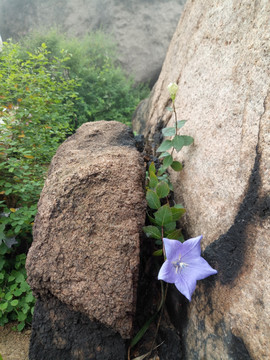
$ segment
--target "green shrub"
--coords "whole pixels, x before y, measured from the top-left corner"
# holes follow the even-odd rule
[[[75,117],[74,110],[74,101],[78,101],[77,90],[79,85],[75,79],[70,79],[64,74],[67,70],[65,64],[68,59],[63,51],[58,58],[51,58],[44,43],[34,54],[29,52],[21,59],[21,49],[19,44],[4,43],[3,49],[0,53],[0,195],[0,326],[11,320],[18,320],[20,331],[31,317],[31,311],[34,300],[26,280],[26,274],[24,266],[27,251],[32,240],[32,225],[36,211],[36,205],[41,191],[48,166],[59,145],[73,129],[71,125]]]
[[[66,64],[69,68],[69,76],[72,78],[79,78],[81,81],[81,85],[78,91],[80,96],[83,100],[76,103],[76,109],[78,116],[78,126],[87,121],[110,120],[116,120],[130,125],[133,113],[140,100],[148,96],[149,92],[149,88],[145,85],[139,85],[135,86],[133,79],[126,75],[121,68],[117,66],[116,53],[116,46],[108,35],[98,31],[85,36],[84,39],[68,38],[63,35],[52,29],[49,33],[39,32],[32,33],[24,39],[23,43],[24,53],[28,50],[33,51],[45,42],[52,57],[61,55],[62,49],[65,49],[69,57]]]

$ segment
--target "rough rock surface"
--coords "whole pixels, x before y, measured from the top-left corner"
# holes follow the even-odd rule
[[[68,306],[62,303],[54,297],[47,297],[46,302],[38,300],[35,307],[35,311],[32,326],[32,332],[30,344],[29,360],[50,360],[48,359],[60,360],[126,360],[126,355],[125,343],[120,335],[107,328],[100,323],[91,321],[88,317],[78,312],[69,309]]]
[[[268,0],[225,1],[221,0],[194,1],[188,0],[169,48],[160,77],[151,95],[144,134],[151,140],[160,122],[172,125],[174,120],[166,108],[170,103],[167,87],[170,82],[177,82],[179,89],[176,102],[178,120],[184,119],[189,120],[181,132],[194,137],[195,144],[180,151],[178,159],[185,162],[182,173],[173,176],[173,180],[177,201],[184,201],[187,211],[184,227],[190,236],[204,235],[203,243],[204,253],[210,264],[219,270],[218,277],[201,282],[188,309],[188,320],[184,332],[185,358],[190,360],[205,359],[231,359],[270,359],[270,315],[270,250],[269,245],[270,223],[269,219],[270,211],[270,81],[270,4]]]
[[[4,40],[8,37],[15,37],[22,36],[31,29],[39,27],[49,28],[55,25],[71,36],[81,36],[92,30],[101,28],[113,37],[118,45],[119,53],[119,60],[128,73],[133,75],[136,81],[149,81],[153,84],[157,78],[163,63],[169,43],[175,29],[186,0],[93,0],[89,1],[81,0],[49,0],[45,2],[41,0],[1,0],[0,5],[0,14],[1,34]]]
[[[130,129],[121,123],[100,121],[96,123],[87,123],[82,126],[60,146],[52,161],[48,176],[40,198],[33,234],[34,240],[27,257],[28,282],[37,296],[45,299],[51,294],[74,310],[79,311],[120,333],[123,338],[129,338],[132,333],[132,324],[136,303],[136,294],[139,266],[140,234],[145,218],[144,171],[143,160],[135,147],[133,135]]]

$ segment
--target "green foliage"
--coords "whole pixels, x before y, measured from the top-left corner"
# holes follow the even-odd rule
[[[31,322],[32,312],[33,314],[33,308],[35,301],[30,288],[26,281],[26,277],[25,262],[26,256],[25,254],[21,254],[14,257],[11,255],[11,251],[3,242],[0,246],[0,326],[2,326],[9,321],[18,321],[17,329],[20,331],[24,328],[26,324]],[[6,257],[10,259],[10,261],[6,261]]]
[[[18,329],[22,330],[26,322],[30,322],[32,309],[34,301],[30,288],[26,282],[25,262],[26,254],[32,239],[32,225],[36,212],[39,195],[43,185],[48,165],[58,146],[73,129],[71,125],[75,117],[74,110],[74,103],[78,98],[77,90],[79,83],[65,75],[67,56],[63,51],[58,58],[51,58],[45,43],[34,53],[29,52],[22,58],[22,51],[20,45],[9,42],[4,44],[3,49],[0,53],[0,196],[0,326],[11,320],[19,321]]]
[[[161,245],[163,236],[164,237],[175,239],[182,241],[184,240],[180,229],[176,229],[178,220],[182,217],[185,212],[185,210],[181,204],[176,204],[170,207],[169,198],[171,188],[167,173],[157,177],[156,173],[158,173],[153,162],[149,166],[147,181],[147,187],[146,198],[148,206],[149,206],[151,215],[149,213],[148,218],[152,225],[145,226],[143,229],[148,238],[156,239],[156,245]],[[153,255],[158,256],[162,255],[162,249],[160,249],[155,251]],[[163,206],[162,204],[165,199],[165,203]]]
[[[146,198],[149,209],[148,218],[151,224],[142,228],[147,237],[155,239],[155,244],[159,247],[163,244],[163,238],[178,240],[183,242],[184,238],[180,229],[177,228],[177,223],[186,211],[181,204],[173,204],[170,195],[172,188],[167,170],[170,166],[173,171],[182,171],[182,164],[178,161],[174,160],[173,155],[174,150],[179,151],[185,146],[193,144],[193,138],[185,135],[178,135],[178,130],[182,128],[186,122],[185,120],[177,121],[177,116],[175,108],[175,102],[178,86],[174,83],[170,83],[168,88],[172,102],[172,108],[166,108],[175,114],[175,123],[173,127],[167,127],[162,130],[163,137],[169,136],[173,139],[165,139],[156,151],[162,153],[159,157],[161,166],[157,170],[153,161],[149,166],[146,176]],[[148,320],[132,340],[130,347],[133,347],[142,337],[149,327],[156,315]],[[167,290],[167,285],[165,293],[164,291],[162,282],[161,281],[162,299],[158,311],[164,306]],[[164,256],[165,259],[167,254],[163,254],[163,246],[153,252],[153,256]],[[150,356],[152,350],[146,355]],[[159,318],[158,326],[161,323]]]
[[[43,43],[46,43],[52,57],[60,55],[63,48],[69,57],[66,64],[69,68],[68,72],[71,78],[80,78],[81,85],[78,91],[81,100],[76,103],[77,115],[78,115],[77,126],[87,121],[110,120],[116,120],[130,125],[133,113],[140,100],[148,96],[149,92],[147,86],[141,85],[135,86],[133,80],[123,72],[121,68],[117,66],[116,55],[116,45],[108,35],[98,31],[85,36],[83,39],[69,38],[66,37],[55,30],[52,30],[48,33],[34,32],[24,40],[24,51],[29,50],[33,51]]]
[[[174,104],[178,87],[175,83],[171,83],[168,87],[173,105],[167,109],[175,114],[175,121],[174,126],[162,129],[163,136],[168,137],[172,137],[172,139],[165,139],[161,144],[157,150],[157,152],[161,152],[160,158],[161,166],[157,170],[153,161],[149,167],[147,175],[146,198],[149,209],[148,219],[152,225],[145,226],[143,229],[147,237],[155,239],[156,245],[161,245],[164,237],[171,239],[175,239],[180,241],[184,241],[181,229],[177,229],[177,223],[186,211],[181,204],[177,204],[171,205],[170,200],[170,193],[173,189],[168,176],[167,169],[170,168],[175,171],[182,171],[182,164],[178,161],[174,160],[173,155],[174,149],[178,152],[185,146],[191,145],[193,142],[193,138],[185,135],[179,135],[178,132],[185,124],[186,120],[177,121],[177,117]],[[158,256],[162,255],[162,249],[157,249],[153,255]]]

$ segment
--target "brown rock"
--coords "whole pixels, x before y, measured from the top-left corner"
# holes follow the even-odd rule
[[[151,105],[144,134],[151,138],[156,130],[157,123],[162,119],[164,126],[174,124],[172,114],[165,109],[170,103],[167,87],[170,82],[177,82],[179,89],[175,102],[178,120],[189,120],[181,132],[195,138],[194,145],[184,148],[176,158],[184,163],[184,170],[179,174],[172,175],[177,201],[184,202],[187,212],[184,226],[190,236],[204,235],[203,245],[207,259],[219,272],[216,283],[206,279],[199,287],[188,309],[188,321],[185,332],[186,359],[270,359],[270,348],[268,344],[270,336],[270,282],[269,278],[270,264],[269,240],[270,230],[269,216],[270,200],[270,88],[269,83],[270,55],[270,1],[193,1],[189,0],[169,48],[162,72],[151,96]]]
[[[73,310],[82,312],[92,320],[97,320],[121,334],[123,338],[131,337],[133,316],[135,311],[140,245],[139,236],[145,219],[144,170],[143,162],[135,146],[131,130],[119,122],[101,122],[83,124],[78,131],[61,145],[52,161],[48,177],[41,195],[34,227],[34,240],[27,258],[28,281],[37,296],[45,298],[50,292],[63,303],[71,306]]]

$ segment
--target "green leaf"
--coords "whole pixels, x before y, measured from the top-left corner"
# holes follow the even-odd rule
[[[193,137],[189,136],[183,135],[184,141],[184,145],[187,146],[191,145],[194,141]]]
[[[149,187],[153,189],[157,186],[158,182],[158,179],[155,173],[151,171],[150,170],[150,174],[149,179],[150,177],[149,183]]]
[[[27,316],[27,315],[22,312],[19,312],[18,315],[18,321],[24,322],[26,320]]]
[[[158,314],[158,312],[157,312],[147,321],[146,322],[143,326],[135,336],[132,340],[130,346],[130,348],[134,347],[143,336],[148,329],[150,325],[156,317]]]
[[[157,225],[158,225],[154,218],[152,217],[148,214],[148,218],[152,224]]]
[[[23,292],[29,291],[30,289],[30,287],[26,281],[25,281],[21,283],[20,286],[20,290]]]
[[[28,293],[25,298],[25,301],[28,303],[33,302],[35,299],[33,295],[31,294],[33,293]]]
[[[183,168],[181,163],[177,161],[173,161],[171,165],[171,168],[176,171],[181,171],[182,169]]]
[[[172,215],[170,207],[167,205],[162,205],[164,206],[160,207],[158,211],[154,214],[156,222],[159,224],[157,225],[163,226],[172,222]]]
[[[173,145],[171,140],[167,140],[163,141],[157,150],[157,152],[163,152],[169,150]]]
[[[168,183],[169,179],[168,180],[168,175],[169,174],[165,173],[160,176],[158,176],[158,178],[160,181],[164,181]]]
[[[165,136],[174,136],[176,134],[176,130],[175,127],[167,127],[162,129],[162,134]]]
[[[167,168],[173,163],[173,159],[171,155],[168,156],[164,158],[162,166],[165,168]]]
[[[166,107],[167,110],[171,112],[173,112],[173,108],[171,107]]]
[[[5,299],[8,301],[10,301],[13,297],[11,293],[7,293],[5,296]]]
[[[159,182],[156,188],[156,192],[158,196],[160,199],[168,196],[168,195],[170,191],[169,187],[167,183],[163,181]]]
[[[185,120],[180,120],[182,121],[177,121],[177,129],[179,129],[183,127],[187,121]]]
[[[169,233],[174,230],[175,230],[176,226],[176,222],[174,221],[168,224],[164,227],[165,231],[165,234]]]
[[[162,166],[161,166],[158,171],[158,177],[162,175],[163,173],[164,175],[164,171],[165,173],[167,168]]]
[[[0,310],[4,311],[5,310],[6,310],[8,306],[8,302],[4,302],[6,303],[1,303],[0,306]]]
[[[14,307],[16,307],[18,305],[19,301],[16,299],[12,301],[11,302],[10,304]]]
[[[172,216],[172,220],[175,221],[179,220],[180,218],[186,211],[184,208],[178,208],[172,207],[171,210]]]
[[[160,250],[157,250],[153,252],[153,256],[162,256],[163,252],[163,249],[158,249]]]
[[[167,152],[163,152],[159,157],[160,159],[166,157],[171,155]]]
[[[22,226],[18,225],[15,227],[15,231],[14,229],[15,234],[17,234],[21,231],[21,227]]]
[[[18,331],[22,331],[23,330],[25,326],[25,322],[23,322],[25,321],[21,322],[17,325],[17,329]]]
[[[20,283],[25,282],[25,278],[23,274],[18,272],[17,272],[15,276],[16,276],[16,280],[15,278],[16,283]]]
[[[183,136],[177,135],[173,138],[172,143],[173,147],[175,148],[177,152],[179,152],[185,144],[185,142],[183,138]]]
[[[21,289],[17,289],[14,291],[14,295],[18,297],[22,295],[23,291]]]
[[[184,239],[182,233],[180,229],[176,229],[165,236],[169,239],[173,239],[178,240],[182,242],[184,241]]]
[[[175,203],[174,208],[181,209],[185,209],[183,205],[181,204],[176,204]]]
[[[143,230],[147,236],[148,237],[156,239],[161,239],[162,237],[161,232],[159,228],[151,225],[143,227]]]
[[[159,209],[161,206],[159,198],[157,194],[152,190],[147,190],[146,197],[147,202],[149,207],[152,209]]]
[[[151,162],[150,166],[149,167],[149,174],[151,172],[155,173],[156,171],[155,165],[154,162]]]

